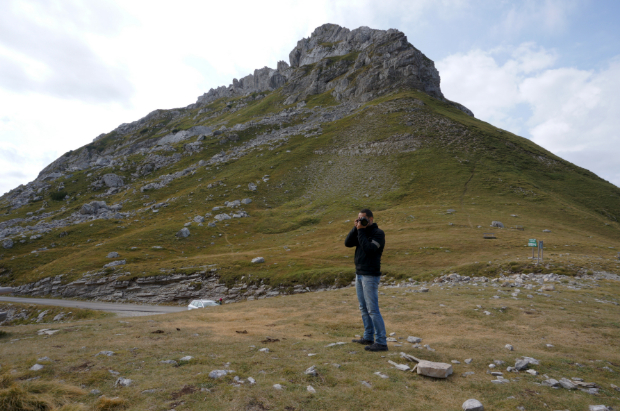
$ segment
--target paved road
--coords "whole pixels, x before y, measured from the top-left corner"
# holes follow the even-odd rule
[[[186,311],[187,307],[162,306],[129,304],[83,301],[55,299],[30,298],[16,297],[10,297],[0,296],[0,301],[19,303],[37,304],[46,305],[67,307],[107,311],[115,313],[120,316],[141,316],[170,313]]]

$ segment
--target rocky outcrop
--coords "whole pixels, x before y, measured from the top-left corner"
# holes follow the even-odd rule
[[[432,61],[407,41],[407,37],[400,31],[393,29],[387,30],[377,30],[364,27],[352,30],[333,24],[326,24],[316,28],[310,37],[299,40],[296,47],[289,54],[290,66],[284,62],[278,62],[276,70],[265,67],[239,80],[235,79],[227,88],[223,86],[211,90],[198,98],[197,104],[205,104],[223,97],[241,96],[283,87],[283,94],[288,95],[285,104],[292,104],[309,96],[331,91],[336,100],[351,100],[365,102],[397,88],[415,88],[450,104],[473,117],[473,112],[460,104],[449,101],[443,96],[440,86],[440,76]]]
[[[189,275],[174,273],[163,275],[136,278],[122,281],[121,277],[127,277],[131,273],[122,273],[107,275],[104,271],[87,274],[80,279],[69,283],[63,283],[63,275],[47,278],[31,283],[16,287],[13,295],[44,296],[71,298],[92,299],[107,301],[155,303],[174,302],[185,302],[198,298],[218,300],[222,298],[225,302],[234,302],[266,298],[291,293],[295,294],[315,291],[322,291],[338,288],[334,286],[312,288],[301,285],[290,288],[240,283],[228,287],[221,283],[217,274],[217,268],[211,267]]]

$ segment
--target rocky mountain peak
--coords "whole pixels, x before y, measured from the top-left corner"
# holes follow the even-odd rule
[[[407,41],[406,35],[397,29],[379,30],[363,27],[353,30],[334,24],[324,24],[314,30],[310,37],[299,40],[289,55],[289,64],[283,61],[277,62],[277,69],[266,67],[256,70],[251,74],[240,79],[236,79],[227,87],[223,86],[211,90],[198,98],[197,104],[207,104],[217,99],[248,95],[255,92],[268,91],[283,87],[283,91],[288,97],[285,104],[292,104],[309,96],[331,91],[334,98],[339,101],[346,100],[365,102],[398,88],[412,88],[421,90],[433,97],[451,104],[473,117],[472,112],[460,104],[448,101],[441,91],[439,74],[432,61]]]

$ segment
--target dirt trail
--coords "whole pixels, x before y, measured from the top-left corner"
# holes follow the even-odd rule
[[[464,203],[464,197],[467,191],[469,182],[471,181],[475,173],[476,164],[474,164],[474,166],[472,170],[471,175],[465,184],[463,192],[460,197],[460,204],[462,212],[466,214],[467,216],[467,220],[470,227],[470,228],[474,228],[471,222],[469,212],[468,214],[465,210]]]

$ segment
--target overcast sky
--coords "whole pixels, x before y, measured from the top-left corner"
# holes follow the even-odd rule
[[[40,170],[67,151],[84,145],[122,123],[135,121],[153,110],[187,106],[212,87],[223,86],[264,66],[275,67],[278,60],[285,60],[297,41],[324,23],[335,23],[351,29],[363,26],[380,29],[397,28],[406,34],[410,43],[434,60],[442,78],[441,87],[445,96],[470,108],[476,117],[529,139],[620,187],[620,2],[613,0],[546,0],[524,1],[480,0],[336,1],[332,0],[292,1],[228,1],[224,2],[176,1],[1,0],[0,5],[0,194],[34,179]]]

